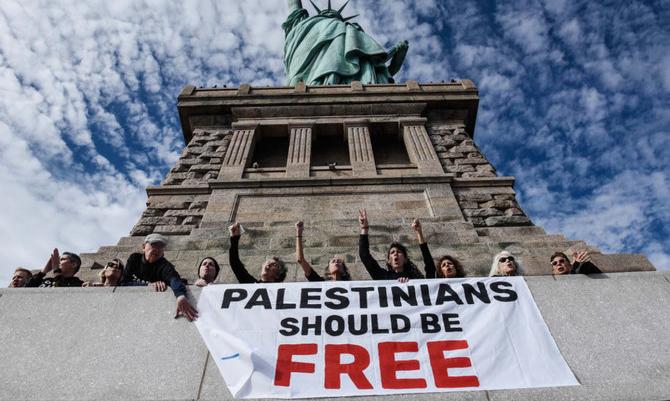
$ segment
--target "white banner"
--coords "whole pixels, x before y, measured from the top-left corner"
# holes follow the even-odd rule
[[[208,286],[203,289],[198,305],[200,316],[196,324],[234,398],[294,398],[509,389],[579,385],[562,357],[522,277],[437,280],[413,280],[406,284],[390,281],[375,281],[225,285]]]

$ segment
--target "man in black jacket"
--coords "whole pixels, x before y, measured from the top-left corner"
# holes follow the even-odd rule
[[[570,261],[565,253],[561,252],[555,252],[550,259],[552,267],[552,274],[556,275],[569,274],[593,274],[602,273],[599,268],[589,261],[590,255],[587,250],[580,252],[574,252],[573,257],[574,261],[571,266]]]
[[[146,283],[153,287],[156,291],[166,291],[168,284],[172,289],[174,294],[177,299],[177,305],[175,318],[182,316],[186,317],[190,322],[197,318],[198,314],[197,310],[191,305],[186,296],[186,287],[173,264],[168,261],[164,258],[164,251],[167,244],[167,238],[159,234],[154,233],[147,236],[144,241],[142,253],[135,253],[131,254],[127,261],[123,277],[121,281],[123,285],[132,285],[140,283]]]
[[[79,271],[81,264],[81,259],[77,254],[70,252],[65,252],[61,255],[56,247],[52,253],[44,268],[38,273],[31,278],[26,287],[81,287],[84,282],[75,276]],[[53,277],[46,277],[47,274],[53,271]]]

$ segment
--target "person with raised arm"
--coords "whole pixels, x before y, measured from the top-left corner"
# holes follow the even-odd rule
[[[368,234],[369,230],[369,223],[366,210],[362,208],[359,212],[359,224],[360,228],[359,247],[359,256],[369,274],[373,280],[397,280],[400,282],[407,282],[411,279],[420,279],[425,277],[409,258],[407,248],[399,242],[393,242],[389,247],[387,254],[387,259],[385,268],[380,267],[377,261],[370,255]],[[426,259],[424,254],[424,261],[426,272],[430,277],[434,277],[435,273],[435,267],[432,257]],[[421,243],[423,237],[422,232],[419,240]],[[418,226],[420,232],[420,223]],[[419,231],[416,236],[419,237]],[[418,228],[414,228],[416,232]]]
[[[573,263],[571,264],[569,259],[565,253],[561,252],[556,252],[550,256],[550,260],[552,267],[552,275],[575,274],[598,274],[602,272],[597,266],[590,261],[590,253],[586,250],[573,253]]]
[[[276,256],[269,259],[264,262],[261,268],[261,272],[260,279],[257,279],[249,273],[239,258],[239,242],[241,237],[242,231],[241,227],[239,223],[235,223],[229,227],[230,237],[229,263],[239,283],[268,283],[283,282],[286,276],[287,272],[284,262]]]
[[[82,287],[83,281],[76,276],[81,266],[81,259],[77,254],[70,252],[64,252],[60,256],[59,251],[56,247],[49,258],[43,269],[32,277],[26,286],[27,287]],[[53,277],[45,277],[49,272],[53,272]]]
[[[332,281],[350,281],[351,279],[348,269],[342,257],[337,256],[333,256],[330,260],[324,271],[325,278],[316,273],[309,263],[305,260],[303,249],[302,236],[304,228],[304,223],[300,221],[295,224],[296,230],[296,258],[297,262],[301,267],[308,281],[323,281],[327,280]]]

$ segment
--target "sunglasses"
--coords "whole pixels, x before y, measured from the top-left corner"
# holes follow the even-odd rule
[[[497,261],[500,263],[504,263],[508,261],[514,262],[514,257],[510,256],[508,257],[502,257]]]
[[[106,265],[107,268],[113,268],[120,269],[120,267],[118,263],[116,262],[108,262]]]
[[[566,260],[564,259],[556,259],[551,262],[552,266],[555,266],[559,264],[565,264],[566,262]]]

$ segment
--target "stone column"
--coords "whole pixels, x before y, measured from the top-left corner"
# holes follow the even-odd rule
[[[410,159],[417,167],[419,172],[423,174],[444,174],[444,170],[441,164],[425,128],[425,122],[407,121],[409,122],[400,122],[403,129],[403,139]]]
[[[373,176],[377,175],[376,166],[370,136],[370,132],[367,125],[359,124],[345,124],[347,134],[350,160],[354,176]]]
[[[244,170],[248,163],[249,158],[253,151],[255,140],[255,128],[235,129],[230,145],[226,152],[221,170],[219,176],[222,179],[239,179],[243,177]]]
[[[312,137],[312,126],[290,126],[290,140],[287,165],[286,168],[286,176],[292,178],[306,178],[310,176],[311,153]]]

